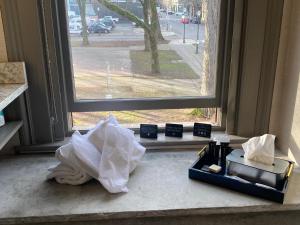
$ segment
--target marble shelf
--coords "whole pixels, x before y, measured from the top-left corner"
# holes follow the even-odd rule
[[[4,126],[0,127],[0,151],[7,143],[15,134],[20,128],[22,125],[23,124],[22,121],[15,121],[11,122],[7,122]]]
[[[24,84],[0,84],[0,111],[2,110],[13,101],[23,93],[28,87],[27,83],[22,83]]]
[[[28,87],[27,79],[26,75],[25,62],[1,62],[0,65],[0,112],[5,108],[22,94]],[[4,147],[9,140],[13,137],[23,124],[22,121],[15,121],[11,122],[7,122],[4,126],[0,127],[0,151]]]

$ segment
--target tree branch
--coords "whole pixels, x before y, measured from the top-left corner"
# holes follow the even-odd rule
[[[140,4],[144,7],[144,1],[143,0],[139,0]]]
[[[112,11],[116,12],[120,15],[125,17],[131,21],[136,23],[137,24],[141,27],[148,31],[150,34],[151,30],[151,29],[149,25],[148,25],[139,18],[132,13],[122,8],[115,4],[110,2],[107,0],[97,0],[99,3],[104,5],[104,6]]]

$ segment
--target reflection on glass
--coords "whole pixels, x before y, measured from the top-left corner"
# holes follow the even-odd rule
[[[190,96],[214,96],[215,90],[216,64],[219,10],[220,0],[205,0],[185,1],[181,4],[174,4],[170,1],[149,1],[149,6],[141,5],[140,1],[108,1],[122,9],[130,12],[140,19],[142,23],[147,25],[152,30],[145,32],[144,28],[100,4],[95,0],[66,0],[69,28],[69,37],[71,48],[75,85],[75,91],[77,99],[104,99],[127,98],[169,97]],[[158,57],[154,57],[151,53],[155,50],[152,43],[156,43]],[[150,24],[150,19],[158,25],[155,29]],[[155,41],[148,37],[154,35]],[[154,11],[150,4],[155,4]],[[152,62],[157,62],[153,66]]]

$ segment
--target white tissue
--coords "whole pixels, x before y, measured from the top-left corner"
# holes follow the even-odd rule
[[[244,156],[246,160],[251,160],[269,165],[272,165],[274,162],[275,146],[274,141],[275,143],[275,136],[270,134],[265,134],[265,135],[258,137],[254,137],[248,140],[246,143],[242,144],[242,146],[245,152]]]
[[[101,121],[91,130],[87,134],[82,135],[77,131],[72,135],[70,143],[58,149],[56,153],[56,158],[61,162],[58,166],[48,169],[52,173],[48,175],[48,179],[55,178],[57,182],[75,185],[81,184],[91,179],[92,177],[98,180],[110,193],[128,192],[127,184],[129,179],[129,175],[136,167],[141,160],[145,152],[145,148],[136,141],[133,131],[120,126],[117,121],[112,115],[107,120]],[[65,154],[61,154],[64,149]]]

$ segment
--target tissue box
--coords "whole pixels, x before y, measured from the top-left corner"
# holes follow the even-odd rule
[[[285,178],[289,170],[290,163],[288,161],[276,158],[274,160],[274,165],[267,165],[250,160],[246,160],[244,157],[244,151],[240,149],[236,149],[229,154],[226,158],[227,166],[227,174],[232,176],[236,176],[251,182],[266,185],[278,189],[282,189],[283,187]]]
[[[0,111],[0,127],[6,124],[5,123],[4,115],[3,111]]]

